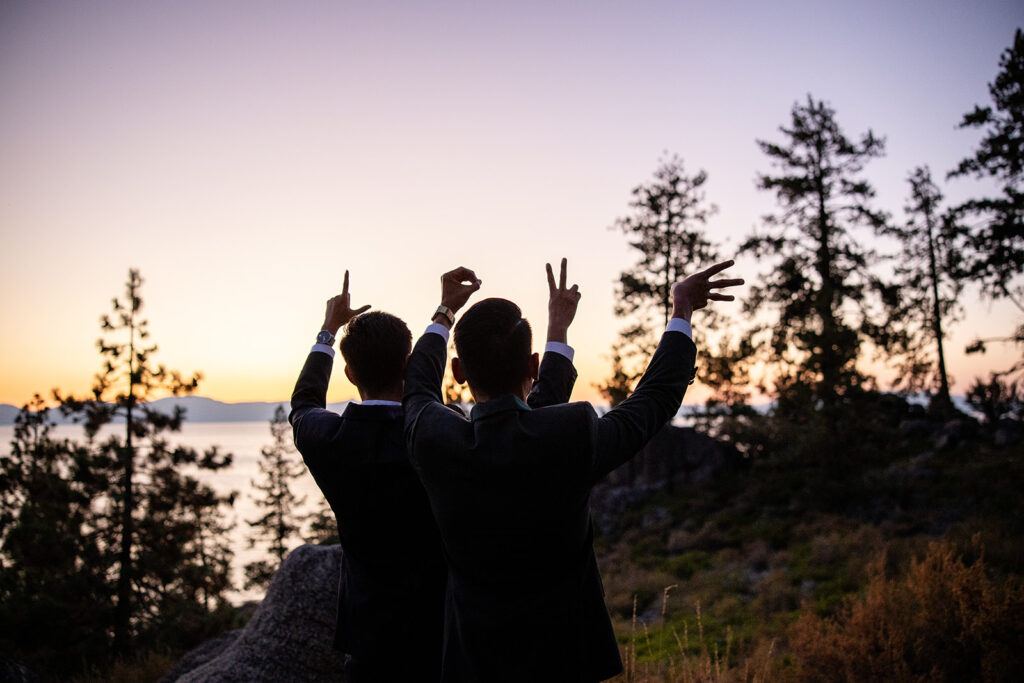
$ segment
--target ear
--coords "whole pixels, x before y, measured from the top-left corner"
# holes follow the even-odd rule
[[[358,386],[355,380],[352,372],[347,364],[344,367],[344,373],[346,377],[352,384],[358,388]]]
[[[535,352],[530,356],[529,369],[530,378],[535,381],[539,378],[539,371],[540,357],[539,353]]]
[[[451,360],[451,366],[453,377],[457,383],[462,384],[466,383],[466,379],[460,359],[454,356]]]

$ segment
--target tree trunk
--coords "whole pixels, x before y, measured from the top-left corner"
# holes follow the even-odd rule
[[[932,294],[932,331],[937,344],[938,366],[940,381],[939,392],[935,399],[938,409],[945,412],[949,410],[952,406],[944,354],[940,299],[939,294],[937,261],[935,252],[933,219],[930,206],[925,205],[925,218],[927,233],[929,257],[929,264]]]
[[[820,354],[821,381],[817,393],[827,407],[836,402],[836,390],[839,384],[840,359],[838,350],[834,348],[837,338],[837,326],[833,304],[835,295],[832,268],[831,235],[830,224],[826,201],[823,172],[820,163],[823,153],[819,142],[818,161],[815,180],[818,208],[817,225],[819,242],[815,267],[821,281],[821,287],[815,300],[815,311],[821,323]]]

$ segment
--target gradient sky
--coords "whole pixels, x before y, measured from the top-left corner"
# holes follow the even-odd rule
[[[0,402],[23,403],[36,391],[86,391],[97,368],[98,318],[122,290],[129,266],[142,269],[146,310],[162,363],[184,371],[203,370],[202,394],[229,401],[285,399],[322,319],[324,303],[350,269],[354,302],[395,312],[419,334],[438,302],[440,273],[459,264],[477,269],[487,295],[516,299],[541,332],[546,310],[544,263],[566,255],[584,296],[571,337],[581,375],[573,398],[597,398],[590,384],[608,374],[607,353],[619,326],[612,314],[612,280],[635,260],[623,236],[607,228],[627,210],[630,188],[650,177],[664,151],[682,155],[691,171],[708,170],[707,197],[721,208],[707,228],[728,252],[774,207],[772,197],[754,190],[754,175],[769,168],[754,139],[775,139],[794,102],[811,94],[830,103],[850,137],[871,129],[887,138],[887,155],[865,169],[878,191],[878,206],[901,218],[909,169],[929,163],[939,179],[978,141],[977,133],[955,129],[963,113],[989,100],[987,88],[1016,27],[1024,25],[1024,5],[1015,1],[960,1],[594,2],[37,2],[0,0]],[[1013,350],[966,358],[961,349],[973,336],[1007,334],[1016,318],[1009,306],[985,304],[967,292],[968,319],[953,329],[950,364],[961,392],[973,376],[1007,364]],[[951,202],[979,191],[971,179],[941,184]],[[329,398],[338,401],[355,393],[338,371]],[[767,265],[743,261],[736,270],[750,280]]]

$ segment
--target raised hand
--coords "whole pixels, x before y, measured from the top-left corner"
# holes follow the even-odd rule
[[[449,308],[454,313],[464,306],[472,294],[480,288],[482,282],[471,269],[460,267],[444,274],[441,279],[442,289],[441,304]]]
[[[571,288],[566,289],[566,278],[567,260],[562,258],[558,285],[556,285],[551,263],[546,264],[546,270],[549,289],[549,303],[548,334],[547,341],[554,341],[566,343],[568,328],[574,319],[581,296],[577,284],[573,284]]]
[[[353,318],[369,309],[371,305],[365,305],[355,310],[351,310],[349,288],[349,271],[345,270],[342,292],[327,301],[325,317],[323,329],[328,330],[332,335],[336,335],[339,329]]]
[[[707,269],[694,274],[675,284],[672,289],[673,301],[673,317],[678,317],[690,320],[693,311],[705,307],[709,301],[733,301],[735,297],[729,294],[723,294],[712,290],[736,286],[744,284],[744,280],[740,278],[711,280],[711,277],[735,264],[733,259],[713,265]]]

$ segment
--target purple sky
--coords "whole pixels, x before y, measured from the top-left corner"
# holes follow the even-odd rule
[[[488,294],[518,300],[540,330],[545,310],[544,263],[565,255],[585,297],[571,337],[581,374],[576,398],[595,398],[590,384],[607,374],[606,354],[619,326],[612,316],[612,279],[635,260],[622,236],[606,229],[627,207],[630,188],[650,177],[663,151],[681,154],[690,169],[709,171],[708,198],[721,207],[708,229],[728,252],[774,205],[771,197],[754,189],[754,176],[769,168],[754,139],[775,139],[794,102],[812,94],[831,103],[846,134],[857,136],[869,127],[887,138],[887,157],[869,164],[864,174],[878,187],[878,206],[901,217],[909,169],[929,163],[939,178],[970,151],[978,135],[955,127],[963,113],[988,99],[987,86],[1024,15],[1020,2],[882,2],[668,3],[14,2],[0,0],[0,288],[0,402],[22,403],[35,391],[85,389],[96,367],[97,318],[121,289],[128,267],[141,267],[149,316],[166,364],[207,374],[202,393],[227,400],[284,399],[345,267],[351,269],[355,301],[394,311],[418,334],[436,304],[438,275],[456,264],[476,268]],[[1011,356],[964,357],[961,348],[976,334],[1004,334],[1013,324],[1010,308],[981,303],[968,291],[969,318],[953,330],[951,364],[961,392],[971,378]],[[953,202],[979,190],[973,180],[941,184]],[[338,373],[331,400],[353,395]],[[742,261],[741,274],[751,279],[765,266]]]

